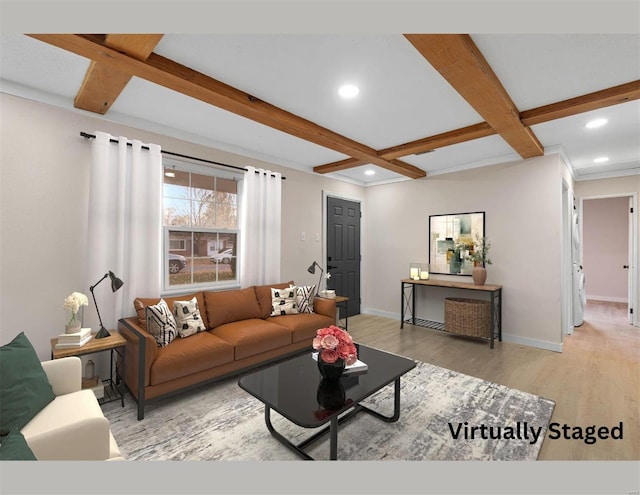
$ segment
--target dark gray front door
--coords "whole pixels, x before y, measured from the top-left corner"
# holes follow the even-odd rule
[[[327,255],[326,266],[331,275],[326,287],[336,291],[337,295],[349,297],[348,305],[348,316],[353,316],[360,313],[360,228],[361,216],[360,203],[337,198],[327,197]]]

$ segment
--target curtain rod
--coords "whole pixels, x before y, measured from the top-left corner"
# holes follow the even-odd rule
[[[194,157],[187,155],[177,153],[164,150],[161,149],[161,153],[172,156],[194,160],[207,163],[225,167],[230,168],[236,169],[241,171],[246,172],[246,169],[244,168],[210,160]],[[88,139],[97,137],[95,135],[83,132],[80,132],[80,136]],[[110,138],[110,142],[115,143],[119,143],[118,139]],[[142,148],[149,151],[149,147],[143,145]],[[286,177],[282,176],[281,177],[282,180],[286,180]],[[126,145],[133,146],[129,141]],[[257,169],[254,173],[260,173]],[[276,176],[272,174],[272,178]]]

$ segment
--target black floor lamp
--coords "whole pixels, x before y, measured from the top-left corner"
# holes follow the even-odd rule
[[[316,288],[316,295],[318,295],[321,281],[322,279],[322,275],[324,271],[320,265],[315,261],[308,267],[308,272],[312,274],[315,274],[315,267],[317,266],[320,270],[320,276],[318,284]]]
[[[112,292],[115,292],[123,286],[123,281],[115,276],[113,272],[110,271],[104,275],[97,283],[90,287],[90,291],[93,297],[94,303],[99,319],[100,325],[100,329],[94,338],[99,339],[111,336],[103,325],[95,297],[94,290],[102,281],[109,277],[111,281],[111,286]]]

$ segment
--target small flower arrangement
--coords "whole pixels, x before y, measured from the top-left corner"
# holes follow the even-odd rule
[[[64,301],[64,308],[70,310],[71,314],[71,317],[69,321],[70,325],[76,322],[76,317],[79,310],[81,306],[88,306],[88,300],[87,296],[82,293],[78,292],[72,292]]]
[[[334,363],[340,359],[344,359],[346,367],[354,364],[357,360],[357,350],[350,335],[344,330],[334,325],[317,330],[317,334],[313,341],[312,345],[314,349],[319,351],[318,359],[328,363]]]

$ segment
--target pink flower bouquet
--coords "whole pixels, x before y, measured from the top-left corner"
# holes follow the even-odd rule
[[[340,359],[344,359],[346,367],[353,364],[357,361],[357,350],[350,335],[339,327],[332,325],[330,327],[319,329],[316,336],[313,341],[312,345],[314,349],[319,351],[318,359],[328,363],[334,363]]]

